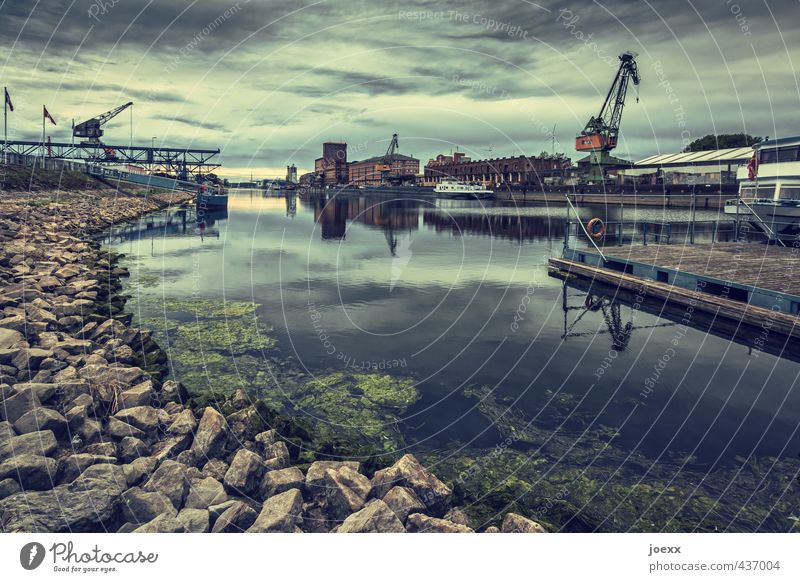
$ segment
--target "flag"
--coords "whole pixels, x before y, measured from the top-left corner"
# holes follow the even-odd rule
[[[4,87],[4,95],[5,103],[8,107],[10,111],[14,112],[14,108],[9,94],[7,90],[8,89]]]
[[[56,126],[56,122],[46,108],[46,106],[43,106],[43,114],[45,119],[49,119],[52,124]]]
[[[748,180],[753,180],[757,177],[758,173],[759,160],[758,159],[758,150],[756,150],[747,165],[748,175]]]

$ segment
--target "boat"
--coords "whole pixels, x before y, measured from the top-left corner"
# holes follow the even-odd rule
[[[471,197],[474,198],[489,198],[494,197],[494,192],[479,184],[467,183],[450,179],[446,179],[435,186],[434,193],[453,198]]]
[[[725,201],[724,211],[728,215],[735,215],[741,220],[747,221],[754,227],[768,235],[770,240],[790,238],[796,238],[800,232],[800,136],[765,141],[755,145],[752,160],[745,166],[741,166],[736,173],[739,184],[739,197]]]
[[[227,209],[228,203],[228,195],[227,190],[220,185],[208,184],[200,184],[196,197],[196,204],[198,209],[213,210]]]

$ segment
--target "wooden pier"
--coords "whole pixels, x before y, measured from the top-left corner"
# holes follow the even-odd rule
[[[742,242],[718,243],[681,245],[653,244],[637,246],[609,247],[602,249],[605,260],[594,247],[566,248],[562,258],[550,258],[550,265],[564,275],[588,278],[645,296],[713,314],[720,317],[758,327],[768,326],[769,330],[793,338],[800,338],[800,280],[800,248]]]

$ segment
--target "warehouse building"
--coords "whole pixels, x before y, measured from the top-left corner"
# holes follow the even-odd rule
[[[618,179],[620,185],[694,185],[702,184],[735,186],[737,171],[740,166],[746,165],[753,155],[752,146],[714,150],[653,155],[636,162],[631,167],[619,170]]]
[[[385,177],[391,176],[394,181],[401,183],[413,183],[420,169],[420,164],[419,160],[411,156],[395,153],[390,155],[388,160],[384,155],[360,161],[351,162],[348,166],[349,182],[354,185],[367,186],[376,186],[382,184]]]
[[[548,157],[522,156],[477,160],[473,160],[460,151],[450,155],[439,155],[428,162],[424,169],[424,178],[426,183],[435,184],[447,179],[455,179],[460,181],[481,183],[487,185],[520,184],[536,185],[546,182],[559,182],[568,174],[571,166],[571,159],[564,157]]]

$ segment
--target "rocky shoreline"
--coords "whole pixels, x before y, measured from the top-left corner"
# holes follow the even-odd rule
[[[165,380],[167,357],[147,331],[133,327],[121,292],[126,270],[118,266],[118,256],[103,251],[90,237],[111,226],[181,201],[180,194],[135,195],[102,188],[72,192],[16,194],[0,207],[0,527],[3,532],[473,532],[467,513],[454,505],[454,491],[409,454],[368,476],[358,461],[321,460],[298,462],[297,444],[263,405],[240,390],[210,406],[194,406],[184,386],[173,380]],[[504,516],[501,527],[489,527],[483,531],[544,532],[542,525],[511,512]]]

